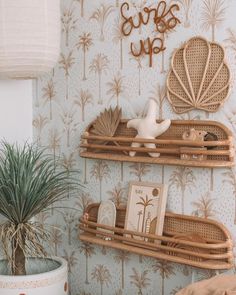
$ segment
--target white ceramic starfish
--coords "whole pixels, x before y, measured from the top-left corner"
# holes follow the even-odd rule
[[[137,134],[136,138],[150,139],[154,139],[159,136],[163,133],[170,127],[171,122],[172,121],[168,119],[158,124],[156,121],[157,107],[157,103],[154,99],[150,99],[148,111],[146,117],[139,119],[133,119],[127,122],[127,128],[133,128],[137,130]],[[153,143],[146,143],[142,144],[133,142],[131,146],[134,147],[140,147],[143,145],[148,148],[156,148],[156,145]],[[148,154],[152,157],[158,157],[161,155],[158,153],[150,153]],[[136,152],[130,150],[129,154],[131,157],[135,156]]]

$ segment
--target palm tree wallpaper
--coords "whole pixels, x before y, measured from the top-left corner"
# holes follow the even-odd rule
[[[236,169],[187,168],[135,163],[120,163],[79,158],[80,137],[86,128],[106,107],[120,105],[124,118],[133,118],[143,113],[149,98],[155,99],[159,103],[158,119],[203,119],[207,118],[222,122],[231,129],[236,137],[236,111],[234,98],[236,87],[232,84],[232,93],[222,109],[213,115],[198,111],[194,111],[181,117],[173,112],[165,94],[166,75],[170,66],[170,58],[173,51],[189,38],[198,35],[223,44],[226,49],[226,56],[232,69],[232,83],[236,75],[236,23],[234,13],[236,6],[236,0],[176,0],[166,1],[177,3],[180,8],[178,16],[181,22],[166,39],[165,59],[160,55],[155,56],[153,67],[149,68],[147,55],[140,60],[131,59],[129,39],[120,35],[120,6],[125,0],[61,0],[62,16],[62,25],[61,52],[58,64],[52,72],[38,80],[35,92],[33,127],[35,143],[47,149],[56,159],[60,155],[63,167],[72,167],[80,171],[78,180],[83,186],[76,196],[71,197],[69,191],[67,200],[51,209],[47,214],[38,217],[43,226],[53,226],[53,232],[50,249],[53,254],[65,257],[69,261],[70,275],[70,295],[129,295],[133,294],[152,295],[174,295],[180,288],[190,284],[193,276],[196,280],[204,278],[203,274],[192,268],[176,264],[170,264],[143,256],[142,259],[137,255],[105,248],[107,256],[103,256],[104,249],[95,245],[84,244],[78,240],[78,227],[79,219],[88,204],[110,199],[118,205],[125,205],[127,201],[128,182],[133,181],[164,183],[168,185],[167,210],[175,212],[215,219],[226,225],[236,241]],[[130,4],[131,12],[135,14],[145,6],[156,4],[159,0],[127,0]],[[146,26],[133,35],[136,40],[144,39],[153,34],[153,29]],[[144,217],[141,208],[138,216],[140,229]]]
[[[45,87],[43,88],[44,94],[43,96],[45,100],[45,104],[46,103],[48,102],[50,106],[50,116],[49,114],[50,120],[52,120],[52,115],[53,117],[52,112],[53,112],[52,109],[52,104],[53,98],[54,100],[56,96],[55,85],[53,81],[53,79],[50,79],[47,83]]]
[[[102,74],[105,73],[108,68],[109,62],[109,60],[107,56],[103,54],[99,53],[99,54],[95,56],[91,63],[89,68],[90,70],[90,72],[94,72],[98,77],[99,92],[98,103],[99,104],[103,104],[102,95],[102,91],[101,87],[102,83]]]
[[[82,35],[79,36],[79,40],[77,44],[77,48],[82,50],[83,54],[83,80],[85,80],[87,79],[86,74],[86,52],[88,52],[90,48],[93,44],[92,37],[90,32],[83,32]]]
[[[160,285],[161,293],[159,294],[164,295],[165,295],[165,280],[170,278],[171,275],[175,275],[174,269],[173,265],[165,261],[155,261],[153,268],[154,272],[159,272],[161,277],[161,283]]]
[[[225,18],[225,13],[227,5],[227,2],[222,0],[205,0],[204,2],[203,0],[202,20],[202,28],[206,30],[211,30],[212,39],[213,43],[215,40],[215,36],[217,27],[221,25]]]

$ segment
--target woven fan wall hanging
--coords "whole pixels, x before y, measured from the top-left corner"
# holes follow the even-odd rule
[[[230,87],[230,72],[229,68],[225,62],[225,53],[223,47],[216,43],[212,43],[200,37],[194,37],[184,44],[180,49],[176,50],[172,57],[171,66],[171,70],[167,79],[167,97],[173,108],[176,113],[184,113],[194,109],[198,109],[210,112],[216,112],[226,99],[229,93]]]

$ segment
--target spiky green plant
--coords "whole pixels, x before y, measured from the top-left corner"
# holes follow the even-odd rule
[[[73,191],[77,186],[75,179],[75,172],[62,171],[56,166],[53,158],[49,155],[45,155],[45,151],[37,148],[33,145],[27,143],[23,146],[2,142],[0,149],[0,214],[5,217],[0,225],[0,243],[5,255],[11,266],[11,271],[13,275],[26,275],[26,261],[27,257],[44,257],[46,253],[44,246],[50,239],[49,231],[44,230],[39,223],[32,220],[33,217],[45,210],[55,202],[63,199],[68,191],[68,187]]]

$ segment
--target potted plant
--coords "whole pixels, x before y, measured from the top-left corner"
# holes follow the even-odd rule
[[[67,262],[61,258],[48,257],[45,248],[50,239],[50,232],[43,229],[41,225],[36,221],[34,217],[54,203],[63,199],[67,194],[68,190],[73,191],[77,188],[74,172],[62,171],[50,155],[45,155],[45,151],[38,149],[33,145],[27,144],[21,147],[16,144],[10,144],[3,142],[0,148],[0,215],[2,215],[0,225],[0,248],[3,252],[4,258],[0,262],[0,294],[3,295],[63,295],[67,294]]]

